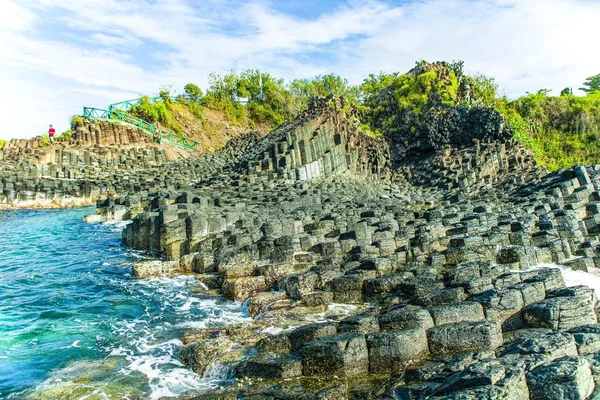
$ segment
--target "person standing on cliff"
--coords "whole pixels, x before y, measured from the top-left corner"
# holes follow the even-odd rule
[[[49,130],[48,132],[49,140],[52,144],[54,140],[55,130],[52,125],[49,125]]]

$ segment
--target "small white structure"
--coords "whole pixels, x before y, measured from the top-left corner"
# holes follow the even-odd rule
[[[242,105],[247,105],[249,101],[249,98],[245,97],[240,97],[236,95],[231,96],[232,100]]]

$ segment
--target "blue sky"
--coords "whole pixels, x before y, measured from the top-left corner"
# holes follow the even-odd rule
[[[597,23],[600,19],[600,1],[584,0],[301,0],[77,0],[0,0],[0,73],[2,124],[1,138],[25,138],[44,133],[51,122],[59,132],[68,129],[69,116],[80,113],[83,105],[99,107],[143,94],[154,94],[164,85],[179,91],[189,81],[206,88],[208,73],[257,68],[288,80],[335,72],[358,84],[369,72],[406,72],[418,60],[465,60],[467,71],[483,73],[495,77],[506,95],[515,96],[542,88],[552,88],[555,94],[565,87],[578,88],[585,78],[600,72],[600,52],[596,51]]]

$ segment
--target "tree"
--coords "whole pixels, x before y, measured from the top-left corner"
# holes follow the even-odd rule
[[[596,91],[600,91],[600,74],[598,74],[587,78],[585,83],[584,81],[583,86],[585,86],[579,89],[587,93],[591,93]]]
[[[364,79],[360,87],[362,93],[363,103],[368,106],[374,106],[376,98],[377,98],[383,89],[391,85],[394,81],[397,75],[396,73],[389,74],[382,72],[376,75],[372,73],[368,75],[368,77]]]
[[[200,100],[203,94],[202,90],[196,85],[192,83],[189,83],[185,85],[184,90],[189,100],[193,102],[198,103]]]
[[[350,84],[348,80],[337,75],[330,73],[331,74],[320,75],[316,76],[314,80],[312,80],[313,92],[315,95],[322,96],[326,96],[331,94],[335,96],[343,96],[352,103],[358,104],[360,97],[360,91],[358,87]]]
[[[296,79],[289,83],[287,87],[291,97],[289,105],[290,114],[295,115],[299,112],[307,108],[308,103],[310,99],[317,96],[324,97],[331,94],[335,96],[344,96],[350,102],[356,105],[360,103],[361,92],[359,87],[350,84],[348,80],[337,75],[333,74],[318,75],[313,79]]]
[[[573,94],[572,89],[568,87],[566,87],[560,92],[560,96],[564,96],[571,95]]]
[[[172,87],[170,85],[168,86],[162,86],[159,92],[159,96],[165,104],[169,104],[172,103],[172,99],[171,94]]]
[[[490,107],[494,107],[497,101],[498,85],[493,77],[478,73],[471,78],[472,92],[469,100],[470,106]]]

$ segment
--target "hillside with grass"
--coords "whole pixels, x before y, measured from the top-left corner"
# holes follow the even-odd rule
[[[428,63],[420,60],[408,73],[371,74],[359,85],[351,85],[348,80],[334,74],[321,75],[311,79],[298,79],[288,82],[257,70],[249,70],[239,73],[211,74],[206,92],[193,83],[187,84],[179,94],[170,88],[162,88],[157,98],[143,96],[139,104],[127,111],[133,115],[172,132],[185,135],[200,141],[204,150],[213,151],[221,147],[230,139],[250,130],[265,134],[308,108],[311,99],[331,95],[344,97],[354,110],[348,116],[351,123],[363,134],[374,137],[384,137],[393,143],[397,137],[411,137],[416,139],[436,129],[441,135],[454,129],[460,129],[462,122],[476,117],[482,112],[497,111],[502,118],[497,119],[498,124],[505,123],[511,127],[515,138],[533,152],[539,164],[551,170],[570,167],[577,164],[600,164],[600,75],[590,77],[582,86],[585,95],[577,97],[569,87],[556,96],[545,88],[512,100],[500,93],[500,89],[493,78],[481,74],[467,75],[462,61]]]

